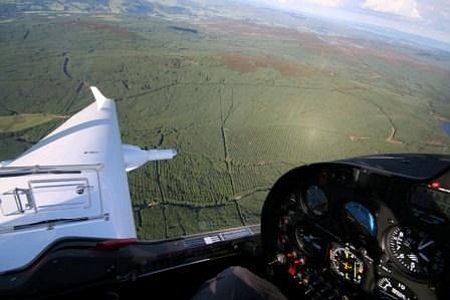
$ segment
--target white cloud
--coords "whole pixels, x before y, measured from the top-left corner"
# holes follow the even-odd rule
[[[419,18],[421,17],[417,8],[417,4],[415,0],[366,0],[362,5],[363,8],[381,12],[390,13],[413,18]]]
[[[361,7],[365,9],[404,16],[412,18],[422,18],[417,8],[416,0],[271,0],[283,5],[300,8],[305,5],[315,5],[342,9],[356,7]],[[448,0],[439,0],[443,2]],[[436,0],[428,0],[431,1],[438,1]]]

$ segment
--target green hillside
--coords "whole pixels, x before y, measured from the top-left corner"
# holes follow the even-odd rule
[[[40,13],[24,14],[8,1],[1,1],[0,42],[0,161],[19,154],[64,121],[64,116],[72,115],[93,101],[88,86],[97,85],[106,96],[117,100],[123,142],[152,147],[175,147],[179,154],[173,161],[151,163],[128,175],[139,237],[150,239],[164,238],[259,222],[260,209],[268,190],[282,173],[300,164],[367,154],[390,152],[413,152],[450,153],[450,136],[440,127],[442,120],[450,120],[450,63],[446,53],[429,51],[427,56],[415,48],[371,39],[360,33],[357,38],[345,37],[353,33],[341,28],[339,36],[267,25],[280,15],[255,11],[255,18],[265,22],[252,22],[237,15],[232,19],[227,9],[220,15],[199,18],[205,11],[160,3],[144,14],[135,15],[115,1],[83,1],[85,7],[74,1],[64,1],[63,9],[49,5],[50,1],[22,1],[24,9]],[[314,19],[306,18],[302,24],[314,28],[318,26]]]

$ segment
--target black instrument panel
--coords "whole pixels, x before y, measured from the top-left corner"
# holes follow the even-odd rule
[[[341,299],[345,297],[352,299],[367,297],[375,299],[446,299],[450,292],[449,258],[450,241],[448,237],[450,194],[444,179],[449,170],[426,179],[419,179],[357,165],[339,162],[319,164],[297,168],[281,178],[273,188],[265,203],[262,216],[262,240],[270,271],[289,290],[288,294],[307,298]]]

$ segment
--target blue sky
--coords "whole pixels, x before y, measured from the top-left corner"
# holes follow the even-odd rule
[[[351,21],[360,22],[394,28],[399,30],[433,38],[445,42],[450,43],[450,0],[255,0],[257,1],[275,5],[283,9],[296,10],[301,10],[322,15]]]

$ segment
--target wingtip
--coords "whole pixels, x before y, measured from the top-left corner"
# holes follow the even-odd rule
[[[90,87],[90,88],[93,94],[96,101],[98,110],[100,110],[105,107],[106,100],[110,100],[104,96],[97,87],[93,86]]]

